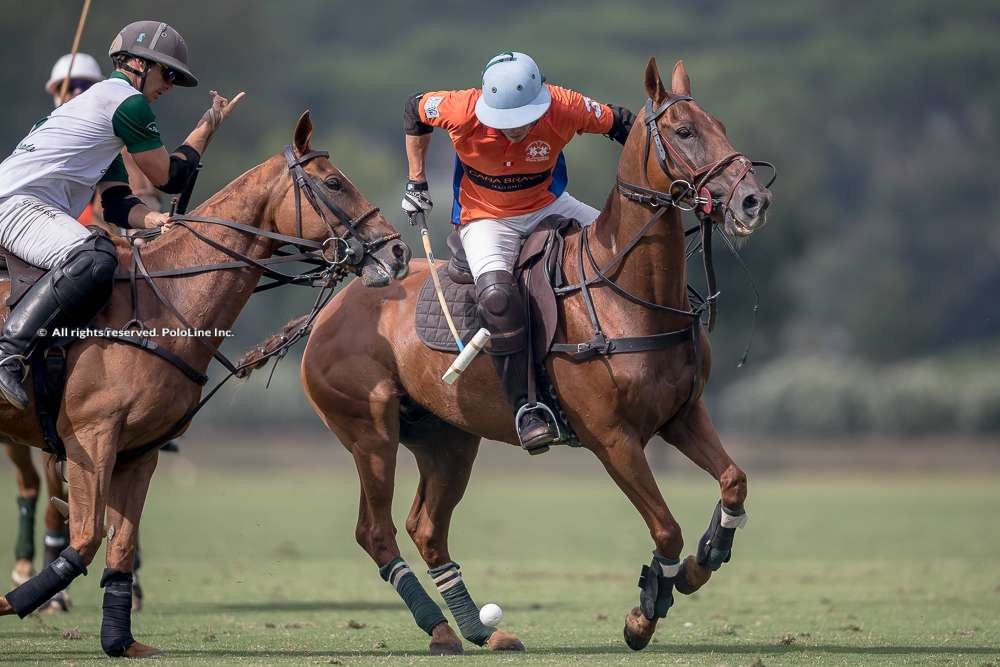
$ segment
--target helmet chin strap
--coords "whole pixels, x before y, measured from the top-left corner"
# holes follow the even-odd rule
[[[143,70],[139,70],[126,63],[119,64],[118,68],[136,75],[140,77],[138,89],[140,93],[144,93],[144,88],[149,70],[152,64],[151,62],[141,58],[144,64]]]

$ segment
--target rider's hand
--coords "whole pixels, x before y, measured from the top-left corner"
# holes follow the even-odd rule
[[[409,180],[406,185],[401,203],[402,210],[410,216],[418,211],[422,211],[426,214],[432,210],[433,206],[427,182],[425,181],[421,182]]]
[[[143,219],[143,224],[142,228],[149,229],[161,228],[164,232],[169,230],[170,226],[170,217],[169,213],[163,212],[150,212],[145,215]]]
[[[205,113],[202,118],[202,122],[207,123],[211,132],[214,132],[218,127],[228,116],[245,95],[245,92],[241,92],[235,97],[231,101],[214,90],[209,91],[212,101],[211,107]]]

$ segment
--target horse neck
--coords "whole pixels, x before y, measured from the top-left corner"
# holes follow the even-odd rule
[[[647,301],[680,309],[688,309],[685,238],[678,210],[669,207],[636,245],[609,274],[622,288]],[[649,207],[624,198],[614,187],[603,210],[590,234],[590,244],[596,261],[602,269],[638,235],[656,212]],[[629,175],[620,173],[622,180],[633,183],[645,183],[643,174]]]
[[[245,268],[212,271],[180,277],[154,279],[165,296],[194,328],[227,330],[234,322],[252,294],[261,274],[260,269]],[[277,178],[279,166],[269,161],[245,173],[194,211],[192,215],[220,218],[260,228],[273,216],[271,183]],[[188,230],[177,226],[143,252],[144,262],[149,272],[233,261],[230,257],[197,238]],[[259,260],[270,256],[275,248],[273,242],[265,238],[216,224],[189,222],[191,226],[204,236],[219,244],[248,257]],[[165,315],[172,327],[183,326],[170,315]],[[218,344],[222,338],[215,338],[213,343]]]

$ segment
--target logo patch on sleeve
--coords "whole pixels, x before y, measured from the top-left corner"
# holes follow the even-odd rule
[[[154,121],[147,124],[146,129],[151,132],[156,134],[160,134],[159,133],[156,121]]]
[[[593,100],[588,97],[584,97],[584,103],[586,111],[593,113],[596,118],[600,119],[603,113],[603,109],[601,104]]]
[[[443,98],[442,96],[430,96],[425,99],[424,106],[425,114],[427,118],[435,118],[439,117],[439,110],[438,108]]]

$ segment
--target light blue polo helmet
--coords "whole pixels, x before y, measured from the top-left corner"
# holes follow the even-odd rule
[[[475,111],[478,118],[485,126],[500,130],[517,128],[538,120],[547,110],[551,103],[551,97],[543,75],[535,61],[528,55],[518,52],[503,52],[492,58],[486,65],[483,71],[482,96],[477,100]]]

